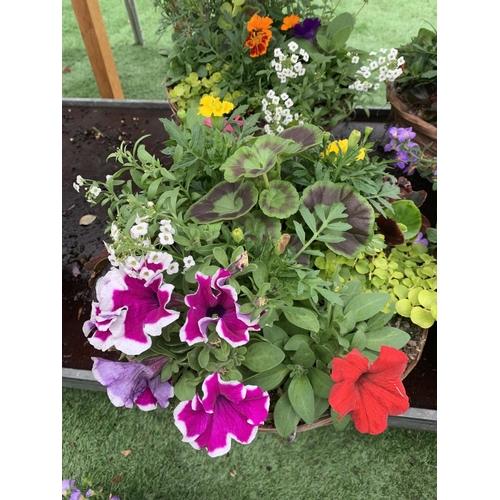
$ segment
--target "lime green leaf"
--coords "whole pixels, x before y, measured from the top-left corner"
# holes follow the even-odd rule
[[[417,306],[412,309],[410,318],[413,323],[423,328],[430,328],[434,324],[435,320],[431,312],[424,309],[421,307]]]

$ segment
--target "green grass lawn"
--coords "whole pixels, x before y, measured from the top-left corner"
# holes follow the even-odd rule
[[[124,93],[126,99],[166,100],[166,94],[162,82],[166,72],[165,59],[157,53],[160,48],[168,48],[169,36],[164,36],[159,39],[156,33],[159,26],[160,14],[154,9],[150,0],[135,0],[145,45],[134,45],[135,40],[124,3],[108,0],[101,0],[99,3]],[[398,46],[408,42],[417,33],[419,28],[430,23],[437,28],[437,0],[418,0],[411,2],[400,0],[372,0],[363,9],[357,18],[357,24],[348,42],[354,47],[371,51],[384,47],[389,48]],[[98,90],[70,0],[62,0],[62,65],[72,71],[62,73],[62,98],[100,98]],[[363,4],[363,0],[340,0],[339,12],[346,11],[357,12]],[[386,102],[384,89],[380,89],[374,96],[373,100],[369,105],[384,106]]]
[[[171,409],[143,412],[136,407],[132,409],[114,408],[105,393],[64,388],[62,393],[63,437],[62,476],[66,478],[90,477],[94,485],[118,495],[121,500],[367,500],[428,500],[437,498],[437,433],[390,428],[382,434],[375,436],[361,434],[352,427],[338,433],[330,426],[300,433],[290,445],[275,434],[259,433],[251,444],[244,446],[233,442],[230,452],[222,457],[210,458],[204,450],[196,450],[182,440],[181,432],[174,426]],[[126,450],[132,450],[128,457],[121,454]]]

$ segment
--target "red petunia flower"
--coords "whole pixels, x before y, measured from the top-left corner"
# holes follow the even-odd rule
[[[249,33],[244,45],[250,47],[250,57],[257,57],[266,53],[269,42],[273,36],[270,28],[273,21],[268,17],[262,17],[257,14],[254,14],[247,24],[247,29]]]
[[[331,378],[336,382],[332,387],[329,398],[329,402],[333,409],[343,417],[349,413],[357,430],[362,433],[368,433],[374,435],[382,433],[387,427],[388,415],[399,415],[407,411],[409,407],[409,400],[401,380],[401,376],[406,368],[408,359],[404,352],[388,346],[382,346],[379,357],[369,366],[369,360],[360,353],[357,349],[353,349],[345,358],[333,358]]]

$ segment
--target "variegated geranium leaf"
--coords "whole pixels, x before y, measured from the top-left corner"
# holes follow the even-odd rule
[[[292,141],[275,136],[261,136],[256,140],[252,146],[242,146],[222,164],[220,168],[224,173],[224,178],[229,182],[235,182],[242,177],[251,178],[258,177],[270,171],[277,162],[279,153],[286,151],[288,147],[294,148],[294,144]]]
[[[257,203],[258,197],[258,192],[252,182],[242,182],[232,183],[223,181],[210,190],[211,191],[194,203],[187,211],[185,215],[186,219],[190,218],[199,223],[211,223],[223,220],[232,220],[245,214]]]
[[[311,147],[316,146],[322,143],[324,131],[320,128],[311,124],[302,124],[287,129],[280,133],[279,137],[292,140],[295,142],[298,147],[294,153],[301,152]]]
[[[269,217],[286,218],[296,213],[300,206],[300,197],[295,187],[289,181],[274,180],[269,183],[269,188],[262,191],[259,198],[259,205],[263,213]]]
[[[266,237],[276,241],[281,235],[281,222],[277,219],[273,217],[268,217],[259,210],[255,210],[246,214],[235,221],[235,224],[243,229],[245,238],[248,238],[254,241],[257,240],[264,240]]]
[[[334,183],[327,181],[318,181],[304,190],[302,202],[310,212],[314,212],[317,205],[323,205],[328,209],[333,205],[340,202],[345,206],[344,212],[348,217],[343,221],[348,223],[352,227],[349,229],[340,233],[344,240],[328,242],[325,238],[321,238],[329,248],[336,252],[349,258],[352,258],[362,251],[373,234],[375,217],[374,212],[371,206],[365,198],[358,194],[348,184]]]

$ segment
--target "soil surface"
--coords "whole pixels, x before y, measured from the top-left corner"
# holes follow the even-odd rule
[[[62,368],[90,370],[92,366],[91,355],[118,360],[119,352],[103,352],[95,349],[89,344],[82,331],[83,324],[90,317],[93,292],[89,284],[93,272],[83,267],[102,252],[107,216],[106,207],[91,207],[83,193],[79,193],[72,187],[77,175],[90,179],[105,179],[106,175],[116,171],[119,165],[112,160],[107,162],[106,158],[118,148],[123,141],[128,141],[132,146],[141,136],[150,135],[142,141],[149,153],[156,155],[167,167],[169,160],[161,153],[167,136],[159,118],[172,118],[167,102],[147,101],[115,101],[107,104],[103,101],[63,101],[62,110],[62,343]],[[412,407],[435,410],[437,406],[437,328],[435,324],[430,330],[420,360],[404,382]],[[387,141],[385,133],[394,124],[388,121],[388,111],[372,110],[370,118],[359,116],[351,121],[340,124],[332,131],[335,138],[345,138],[355,128],[363,132],[365,125],[375,128],[370,139],[378,143],[378,156],[383,156],[383,146]],[[421,209],[435,228],[436,221],[436,194],[430,190],[430,184],[416,175],[410,177],[414,190],[426,189],[428,196]],[[97,218],[90,225],[80,225],[80,219],[86,215],[93,215]]]

